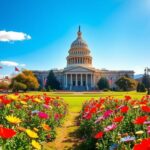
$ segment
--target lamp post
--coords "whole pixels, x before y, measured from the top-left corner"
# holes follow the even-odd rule
[[[147,67],[146,69],[145,67],[145,71],[147,83],[147,95],[150,95],[150,80],[149,75],[150,69]]]

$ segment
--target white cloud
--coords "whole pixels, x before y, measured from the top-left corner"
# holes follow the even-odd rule
[[[23,64],[20,64],[16,62],[12,61],[0,61],[0,65],[9,66],[16,66],[25,67],[27,65]]]
[[[25,64],[21,64],[18,66],[24,67],[27,65]]]
[[[2,30],[1,32],[0,30],[0,41],[3,42],[17,41],[30,40],[31,38],[31,36],[26,34],[26,33],[21,32],[9,31]]]

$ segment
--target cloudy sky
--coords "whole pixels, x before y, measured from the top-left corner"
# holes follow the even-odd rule
[[[104,68],[112,70],[134,70],[136,74],[143,73],[144,67],[150,67],[150,0],[72,0],[17,0],[7,0],[3,1],[1,0],[0,3],[1,8],[0,11],[0,65],[4,69],[0,69],[0,75],[6,75],[14,72],[14,67],[31,69],[32,70],[48,70],[54,68],[58,68],[58,69],[66,67],[66,57],[71,44],[76,37],[76,33],[80,24],[83,37],[88,44],[93,58],[93,66],[97,68]]]

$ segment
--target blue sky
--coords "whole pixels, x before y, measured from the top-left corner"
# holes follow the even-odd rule
[[[71,44],[76,38],[76,33],[80,24],[82,32],[84,40],[88,43],[93,59],[93,66],[96,68],[104,68],[112,70],[133,70],[137,73],[143,73],[144,67],[150,67],[149,57],[150,59],[150,0],[72,0],[12,0],[0,1],[1,9],[0,10],[0,64],[4,68],[0,70],[0,75],[6,75],[14,72],[14,65],[21,69],[21,68],[25,68],[33,70],[48,70],[54,68],[60,69],[66,67],[66,57]]]

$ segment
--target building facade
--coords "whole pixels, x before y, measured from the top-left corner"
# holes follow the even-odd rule
[[[82,36],[82,32],[80,30],[80,26],[79,28],[76,40],[72,43],[70,48],[68,52],[69,53],[66,59],[67,61],[67,65],[64,69],[60,70],[54,69],[53,71],[56,77],[59,81],[62,88],[62,89],[66,90],[77,91],[84,91],[93,90],[97,89],[97,84],[100,78],[102,77],[106,77],[109,82],[110,87],[112,88],[116,87],[115,82],[117,80],[121,77],[125,75],[127,75],[132,78],[134,77],[134,71],[130,70],[122,70],[118,71],[112,70],[102,70],[94,68],[92,64],[92,59],[93,59],[90,53],[90,49],[88,47],[87,43],[83,40]],[[49,71],[33,71],[34,73],[37,77],[40,82],[41,86],[44,87],[45,82],[47,78]]]

